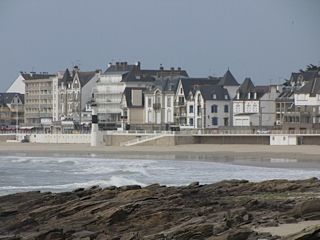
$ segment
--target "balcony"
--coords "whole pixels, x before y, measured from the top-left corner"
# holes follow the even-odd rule
[[[185,107],[186,106],[186,102],[182,101],[178,101],[180,102],[175,102],[175,106],[178,107]]]
[[[154,103],[153,106],[154,111],[155,110],[159,110],[161,108],[161,104],[159,103]]]

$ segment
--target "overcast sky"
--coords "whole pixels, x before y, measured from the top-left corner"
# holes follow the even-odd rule
[[[5,91],[21,71],[55,72],[77,64],[82,70],[105,69],[108,62],[115,61],[142,62],[142,68],[158,68],[161,63],[166,69],[172,66],[185,68],[191,76],[205,76],[212,75],[221,76],[229,68],[240,83],[246,77],[251,77],[256,84],[267,84],[280,82],[289,77],[292,71],[296,71],[310,63],[320,64],[320,0],[314,0],[260,0],[151,0],[123,0],[119,1],[93,0],[0,0],[0,90]]]

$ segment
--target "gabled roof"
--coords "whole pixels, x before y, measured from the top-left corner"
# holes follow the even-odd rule
[[[239,94],[239,98],[237,98],[237,96],[236,97],[238,100],[239,99],[243,100],[248,99],[248,93],[253,93],[255,91],[255,87],[253,83],[250,78],[245,78],[244,82],[241,84],[237,92],[237,95]]]
[[[72,82],[73,80],[73,79],[68,69],[69,68],[67,68],[64,73],[61,81],[65,83],[63,84],[67,84],[68,82]]]
[[[190,91],[194,89],[194,87],[204,85],[217,85],[220,79],[218,78],[211,77],[207,78],[182,78],[180,79],[182,84],[183,89],[184,93],[186,99]]]
[[[4,105],[9,104],[11,104],[12,101],[15,96],[19,97],[19,98],[23,104],[24,102],[24,95],[19,93],[0,93],[0,104]]]
[[[202,85],[204,86],[200,86],[199,89],[204,100],[230,100],[230,97],[228,92],[227,89],[223,88],[222,86],[216,85]]]
[[[224,75],[220,80],[218,84],[218,85],[225,86],[238,86],[240,85],[237,81],[232,74],[229,69],[228,69],[226,73]]]
[[[301,88],[295,92],[298,94],[309,94],[313,97],[317,95],[315,94],[320,94],[320,77],[316,77],[318,78],[314,78]]]
[[[144,106],[144,92],[145,88],[139,88],[135,87],[135,88],[126,87],[123,94],[125,97],[126,103],[128,108],[143,108]],[[132,104],[132,90],[141,90],[142,92],[142,105],[140,106],[136,106]]]
[[[158,79],[154,81],[154,82],[149,85],[146,91],[147,92],[153,92],[156,90],[154,89],[158,89],[162,92],[173,92],[175,93],[177,89],[178,85],[180,79],[176,78],[167,78],[163,79]]]

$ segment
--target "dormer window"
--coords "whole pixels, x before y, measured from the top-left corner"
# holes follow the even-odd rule
[[[254,95],[254,99],[257,99],[257,93],[255,91]]]
[[[212,99],[216,99],[217,98],[216,94],[212,94]]]
[[[237,95],[237,99],[240,99],[240,93],[238,91]]]
[[[248,95],[248,99],[252,98],[251,97],[251,93],[249,91]]]
[[[228,101],[228,95],[226,93],[224,97],[226,101],[227,99]]]

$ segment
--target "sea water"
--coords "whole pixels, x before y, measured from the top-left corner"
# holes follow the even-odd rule
[[[104,187],[113,185],[118,186],[136,184],[143,186],[155,183],[166,185],[185,185],[198,180],[201,184],[212,183],[223,180],[230,179],[246,179],[252,181],[259,181],[271,179],[304,179],[312,177],[320,177],[319,169],[290,169],[286,168],[249,166],[218,162],[206,161],[178,160],[150,159],[139,160],[135,159],[125,159],[102,157],[70,157],[48,156],[44,157],[28,156],[0,156],[0,195],[36,190],[58,192],[72,190],[76,188],[97,185]]]

